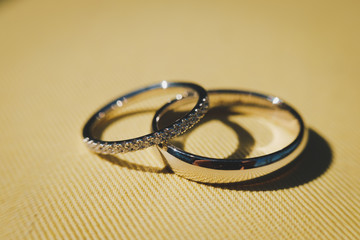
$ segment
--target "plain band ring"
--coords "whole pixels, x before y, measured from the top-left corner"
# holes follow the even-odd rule
[[[142,149],[159,144],[183,133],[199,121],[205,114],[208,108],[208,101],[207,92],[200,86],[195,84],[183,82],[172,82],[162,81],[161,83],[152,85],[129,93],[114,100],[99,110],[88,120],[83,129],[83,141],[89,149],[97,153],[104,154],[112,154],[123,153]],[[185,98],[195,95],[192,93],[197,93],[198,99],[193,109],[187,113],[184,117],[179,119],[170,125],[162,129],[155,131],[152,133],[135,138],[117,141],[105,141],[95,138],[92,133],[95,125],[102,121],[106,121],[114,110],[119,109],[125,105],[130,103],[135,98],[145,93],[158,89],[167,89],[169,88],[180,88],[185,89],[188,91],[185,95],[177,94],[177,98]],[[186,96],[187,93],[190,96]]]
[[[261,108],[268,108],[283,111],[296,119],[299,130],[295,139],[288,145],[282,149],[272,153],[258,157],[239,159],[220,159],[201,156],[189,153],[169,143],[159,145],[159,149],[174,172],[179,175],[188,179],[200,182],[215,183],[225,183],[245,181],[259,177],[268,174],[281,168],[295,159],[302,151],[305,147],[307,140],[307,131],[303,119],[297,111],[277,97],[247,91],[229,90],[213,90],[208,92],[209,100],[212,108],[214,103],[213,98],[217,97],[220,98],[219,106],[229,103],[242,105],[246,104]],[[169,111],[170,107],[174,108],[175,104],[180,101],[175,100],[166,104],[160,109],[157,112],[153,119],[152,127],[155,132],[158,128],[159,122],[162,115]],[[233,101],[225,99],[230,96],[234,97]]]

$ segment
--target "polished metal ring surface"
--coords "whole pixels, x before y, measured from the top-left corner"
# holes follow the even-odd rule
[[[169,143],[160,144],[159,148],[169,165],[175,173],[185,178],[199,182],[214,183],[224,183],[239,182],[254,179],[265,175],[275,171],[283,167],[295,159],[303,150],[307,141],[307,131],[303,119],[297,111],[279,98],[254,92],[233,90],[213,90],[208,92],[211,108],[218,106],[229,106],[234,105],[254,107],[254,109],[264,115],[270,113],[265,109],[276,112],[274,114],[284,113],[297,121],[298,131],[295,139],[284,148],[266,155],[251,158],[237,159],[219,159],[196,155],[185,151]],[[158,130],[159,122],[162,116],[176,105],[182,101],[174,100],[166,104],[155,114],[152,125],[154,132]],[[216,97],[217,101],[214,101]]]
[[[162,81],[161,83],[152,85],[129,93],[114,100],[100,109],[88,120],[83,129],[83,140],[87,147],[94,152],[102,154],[111,154],[124,153],[143,149],[166,141],[183,133],[199,121],[205,114],[208,108],[208,101],[207,92],[200,86],[195,84],[183,82],[172,82]],[[94,127],[101,122],[105,122],[111,118],[112,113],[116,110],[121,112],[121,108],[135,100],[140,96],[144,95],[148,97],[147,93],[161,94],[161,91],[169,89],[170,88],[179,88],[179,93],[175,95],[178,98],[197,97],[196,105],[184,116],[163,129],[159,129],[149,134],[134,138],[116,141],[104,141],[93,136]],[[184,95],[180,90],[185,91]],[[148,100],[146,97],[145,101]]]

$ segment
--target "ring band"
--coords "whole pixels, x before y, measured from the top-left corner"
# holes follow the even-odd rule
[[[179,175],[188,179],[200,182],[215,183],[225,183],[245,181],[259,177],[268,174],[281,168],[291,162],[301,153],[305,146],[307,141],[307,130],[299,113],[293,108],[277,97],[265,95],[253,92],[233,90],[213,90],[208,92],[211,106],[212,109],[217,103],[218,106],[235,105],[255,107],[257,112],[263,114],[267,113],[264,109],[269,109],[278,113],[283,112],[291,115],[291,117],[296,119],[299,130],[295,139],[288,145],[282,149],[266,155],[251,158],[237,159],[220,159],[201,156],[189,153],[169,143],[159,145],[159,149],[174,172]],[[159,109],[153,119],[152,125],[154,131],[157,131],[161,116],[174,107],[179,100],[173,100]],[[218,102],[214,101],[215,98],[220,100]]]
[[[161,83],[152,85],[129,93],[114,100],[99,110],[88,120],[83,129],[83,140],[89,149],[97,153],[104,154],[110,154],[125,153],[131,151],[135,151],[159,144],[179,135],[183,133],[197,123],[204,115],[207,111],[208,107],[208,101],[207,92],[201,87],[195,84],[182,82],[172,82],[162,81]],[[186,89],[186,94],[176,94],[177,99],[197,96],[196,106],[184,116],[165,128],[157,130],[152,133],[131,139],[116,141],[105,141],[97,139],[93,136],[94,127],[99,123],[108,120],[114,111],[122,108],[126,104],[130,103],[142,94],[158,89],[162,90],[170,88],[177,88]]]

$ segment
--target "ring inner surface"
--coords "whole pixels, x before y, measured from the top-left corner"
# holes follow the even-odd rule
[[[209,93],[210,108],[208,112],[202,120],[190,130],[183,135],[169,141],[168,144],[192,154],[208,158],[225,159],[243,159],[263,156],[280,150],[292,143],[298,135],[300,130],[300,123],[293,111],[290,107],[285,104],[278,98],[243,92],[241,93],[222,92],[210,91]],[[177,119],[183,114],[187,112],[191,104],[196,100],[189,98],[174,102],[161,113],[158,122],[158,127],[160,128]]]
[[[142,92],[135,95],[120,97],[118,100],[107,106],[105,110],[99,112],[97,120],[94,123],[91,130],[92,138],[104,141],[114,141],[130,139],[151,133],[151,124],[154,113],[165,103],[173,99],[189,98],[193,99],[189,106],[189,110],[195,107],[198,96],[197,92],[190,88],[182,87],[170,87],[166,89],[157,88]],[[181,117],[187,114],[185,111]],[[170,121],[168,125],[173,124]]]

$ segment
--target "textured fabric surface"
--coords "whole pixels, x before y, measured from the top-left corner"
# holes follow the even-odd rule
[[[360,239],[360,127],[359,95],[360,29],[359,1],[116,1],[17,1],[1,0],[0,5],[0,126],[0,239]],[[87,151],[81,140],[81,130],[88,117],[99,107],[116,96],[164,79],[178,79],[198,82],[206,88],[225,88],[248,89],[274,94],[287,100],[301,112],[311,130],[309,143],[301,157],[289,167],[271,177],[249,184],[235,184],[219,186],[201,184],[184,179],[172,173],[163,162],[155,148],[125,155],[104,158]],[[208,131],[201,131],[191,138],[192,149],[207,149],[209,155],[224,151],[233,143],[229,140],[219,143],[203,136]],[[144,114],[118,124],[125,130],[148,130],[153,113]]]

